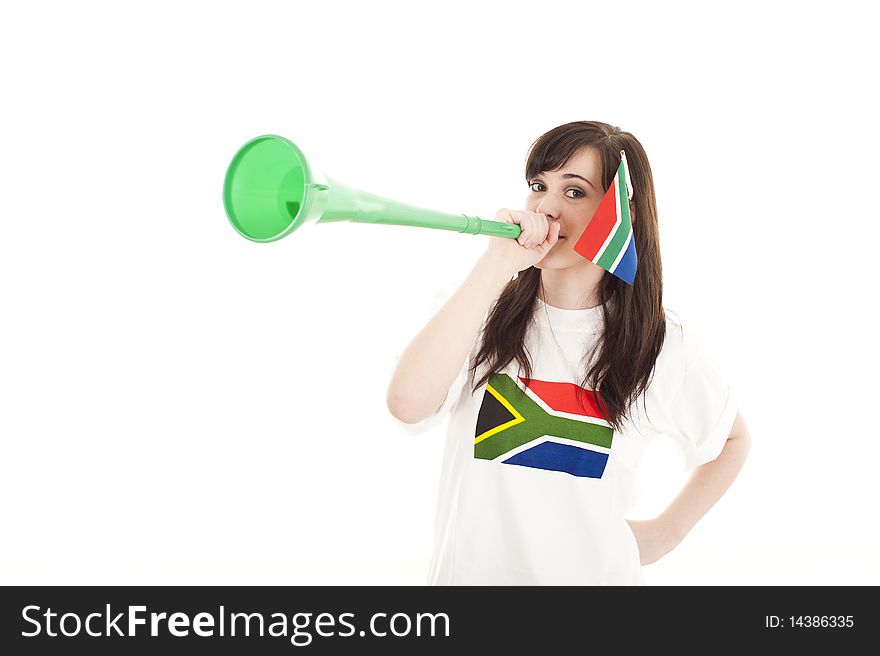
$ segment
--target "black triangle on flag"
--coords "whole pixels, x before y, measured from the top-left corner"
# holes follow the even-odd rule
[[[478,416],[475,435],[475,438],[503,424],[510,422],[516,418],[492,393],[487,390],[484,395]]]

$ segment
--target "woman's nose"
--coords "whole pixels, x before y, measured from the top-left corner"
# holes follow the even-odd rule
[[[559,205],[558,201],[549,195],[545,195],[539,203],[535,211],[539,213],[547,214],[548,218],[555,219],[559,219]]]

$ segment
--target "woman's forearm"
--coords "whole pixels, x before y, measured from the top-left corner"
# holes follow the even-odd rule
[[[750,448],[751,438],[742,418],[738,412],[732,431],[721,452],[717,458],[696,468],[678,495],[660,515],[658,519],[678,541],[682,540],[727,490],[740,472]]]
[[[510,264],[485,253],[477,262],[466,279],[436,314],[413,339],[400,356],[391,378],[387,392],[387,405],[393,416],[407,423],[415,423],[427,417],[442,404],[450,387],[471,349],[487,312],[514,273]]]

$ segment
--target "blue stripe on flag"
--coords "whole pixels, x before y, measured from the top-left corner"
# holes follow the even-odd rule
[[[601,478],[608,459],[608,455],[569,445],[552,442],[544,442],[536,446],[521,452],[502,462],[506,463],[547,470],[564,472],[579,477]]]
[[[631,237],[625,253],[612,273],[631,285],[633,282],[637,267],[637,257],[634,244],[635,239],[634,232]]]

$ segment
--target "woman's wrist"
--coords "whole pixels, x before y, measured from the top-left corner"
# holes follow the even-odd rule
[[[480,258],[478,264],[484,267],[490,274],[498,276],[504,283],[516,277],[519,272],[515,265],[501,255],[492,251],[486,251]]]

